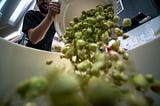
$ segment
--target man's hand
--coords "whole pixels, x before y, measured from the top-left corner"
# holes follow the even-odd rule
[[[60,13],[60,3],[58,2],[50,2],[49,5],[48,16],[53,19],[55,18],[55,15]]]

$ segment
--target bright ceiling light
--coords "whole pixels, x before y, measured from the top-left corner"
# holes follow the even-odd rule
[[[0,11],[4,5],[6,1],[7,0],[1,0],[0,3]]]
[[[33,0],[21,0],[17,7],[11,16],[9,20],[10,24],[14,24],[16,20],[17,20],[19,16],[22,12],[23,11],[27,8],[32,1]]]

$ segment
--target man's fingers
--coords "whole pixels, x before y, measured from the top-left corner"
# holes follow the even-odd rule
[[[51,2],[49,6],[51,7],[55,7],[60,8],[60,3],[58,2]]]
[[[54,7],[49,8],[52,10],[50,11],[53,11],[55,13],[60,13],[60,8]]]
[[[56,2],[51,2],[49,6],[50,10],[58,14],[59,12],[60,14],[60,3]]]

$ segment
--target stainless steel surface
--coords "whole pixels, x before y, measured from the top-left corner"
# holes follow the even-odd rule
[[[145,44],[157,38],[158,37],[160,37],[160,32],[159,34],[160,28],[160,15],[147,22],[127,32],[127,33],[129,36],[129,38],[125,40],[121,40],[121,46],[125,48],[131,50],[129,49],[133,49],[137,47]]]
[[[160,45],[159,47],[160,43],[160,37],[157,38],[153,40],[152,41],[140,46],[128,51],[130,58],[134,63],[136,70],[138,73],[142,73],[146,74],[149,73],[153,74],[153,75],[155,78],[160,80]],[[153,97],[155,101],[155,104],[152,106],[160,106],[160,95],[157,94],[152,92],[150,92],[146,95],[149,95]]]

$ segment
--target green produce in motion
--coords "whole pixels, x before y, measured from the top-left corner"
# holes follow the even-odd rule
[[[65,44],[64,48],[57,47],[58,51],[61,50],[62,53],[61,58],[64,58],[70,60],[75,72],[65,72],[60,66],[51,70],[45,78],[36,79],[32,79],[19,86],[17,91],[19,95],[23,98],[28,100],[33,99],[27,102],[32,102],[38,97],[36,96],[45,95],[49,98],[51,106],[124,106],[122,105],[131,106],[153,106],[155,102],[152,102],[152,96],[150,97],[146,96],[147,92],[152,91],[158,94],[160,93],[160,81],[154,78],[151,74],[146,74],[148,75],[138,73],[136,70],[131,70],[130,65],[130,59],[128,54],[126,50],[121,47],[121,43],[118,38],[128,39],[129,35],[125,34],[119,26],[120,17],[114,13],[113,5],[109,4],[104,6],[102,5],[98,5],[94,8],[87,10],[82,11],[79,17],[75,16],[66,29],[64,35],[62,39]],[[122,27],[128,27],[132,25],[132,21],[128,18],[124,18],[122,22]],[[47,62],[48,65],[52,64],[52,62],[48,61]]]

